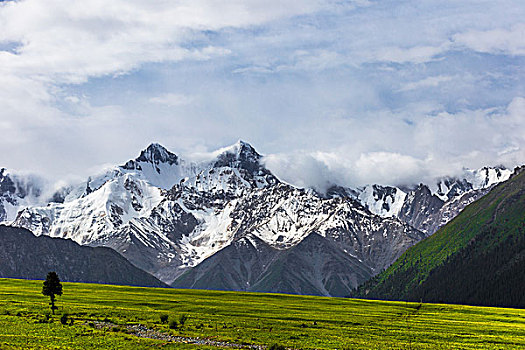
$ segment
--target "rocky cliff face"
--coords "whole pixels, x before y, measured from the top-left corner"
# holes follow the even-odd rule
[[[429,234],[431,234],[435,228],[435,217],[439,215],[445,203],[442,199],[432,193],[426,185],[421,184],[408,193],[398,215],[401,220],[418,229]]]

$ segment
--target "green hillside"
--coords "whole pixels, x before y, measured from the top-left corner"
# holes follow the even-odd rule
[[[59,310],[56,315],[48,315],[48,299],[40,294],[42,281],[32,281],[0,279],[0,349],[143,349],[160,348],[207,349],[237,345],[252,345],[251,349],[263,349],[272,344],[278,344],[295,349],[501,349],[525,347],[525,315],[522,310],[449,305],[409,303],[273,294],[164,289],[71,283],[64,283],[64,295],[58,299]],[[188,316],[184,326],[173,330],[159,320],[164,314],[171,320],[180,320],[182,315]],[[61,324],[60,319],[65,312],[69,315],[66,325]]]
[[[394,300],[419,300],[435,302],[462,303],[480,305],[513,306],[525,307],[525,229],[525,170],[506,182],[498,185],[485,196],[465,208],[463,212],[433,235],[408,250],[388,269],[360,287],[354,296],[361,297]]]

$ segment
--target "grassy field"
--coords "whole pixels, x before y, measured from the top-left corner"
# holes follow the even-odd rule
[[[65,349],[134,349],[157,348],[208,349],[217,347],[170,342],[163,340],[141,338],[126,332],[125,325],[140,324],[163,333],[191,337],[202,337],[239,344],[271,345],[277,343],[289,348],[316,349],[525,349],[525,310],[394,302],[270,294],[143,288],[90,284],[64,283],[64,295],[58,298],[59,311],[47,320],[49,299],[41,295],[42,281],[0,279],[0,349],[15,349],[40,348]],[[170,319],[178,320],[182,314],[188,317],[184,327],[172,330],[160,321],[160,315],[169,315]],[[74,324],[65,326],[59,321],[62,313],[68,313]],[[105,321],[108,327],[96,328],[96,321]]]

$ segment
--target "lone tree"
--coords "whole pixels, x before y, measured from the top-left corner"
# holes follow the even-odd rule
[[[55,305],[55,295],[62,295],[62,285],[58,276],[56,272],[48,272],[46,279],[43,283],[42,294],[50,297],[50,303],[52,312],[54,315],[54,310],[59,309]]]

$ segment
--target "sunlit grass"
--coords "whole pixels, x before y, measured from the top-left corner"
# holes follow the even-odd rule
[[[170,348],[203,348],[205,347],[140,338],[120,330],[99,330],[88,324],[97,320],[119,325],[140,323],[157,330],[175,335],[210,338],[241,344],[282,344],[290,348],[317,349],[414,349],[500,349],[525,348],[525,311],[516,309],[486,308],[450,305],[425,304],[394,302],[270,294],[143,288],[90,284],[64,283],[64,295],[58,298],[58,313],[51,318],[52,323],[40,323],[49,311],[48,299],[41,294],[42,281],[0,279],[0,348],[136,349],[157,347]],[[185,327],[170,331],[167,324],[160,323],[160,317],[163,313],[176,320],[183,314],[188,316]],[[74,321],[73,325],[61,325],[60,320],[61,313],[68,313]]]

